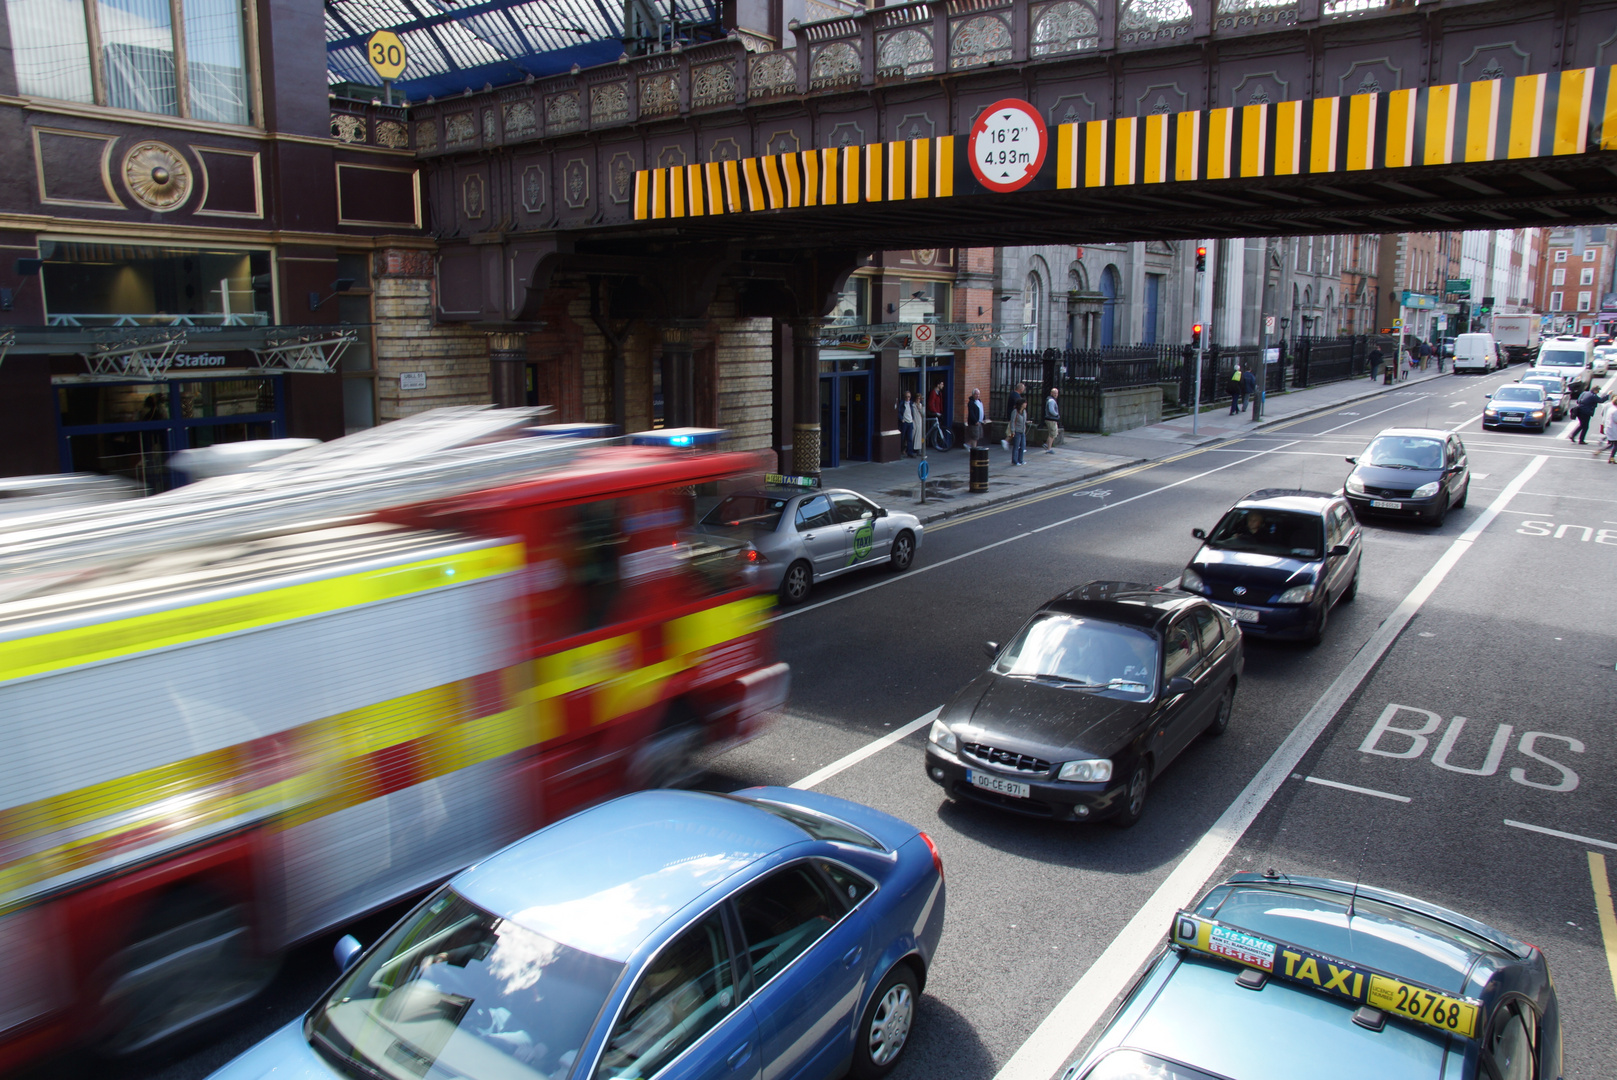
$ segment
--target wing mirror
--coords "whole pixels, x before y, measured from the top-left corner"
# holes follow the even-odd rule
[[[1000,646],[999,643],[991,641],[984,641],[983,646],[984,654],[990,659],[996,658]]]
[[[1195,689],[1194,681],[1182,676],[1176,676],[1168,681],[1165,688],[1167,696],[1175,696],[1189,693]]]
[[[1351,553],[1351,546],[1343,544],[1339,544],[1332,547],[1327,554],[1331,557],[1340,557]]]
[[[1201,528],[1193,528],[1191,531],[1191,535],[1198,540],[1206,540],[1207,534],[1205,530]]]
[[[1356,457],[1347,457],[1343,460],[1350,464],[1356,465],[1357,461]]]
[[[357,939],[351,935],[343,935],[335,944],[333,951],[333,957],[340,971],[345,973],[362,953],[363,947]]]
[[[1485,394],[1485,399],[1490,399],[1494,396],[1490,393],[1491,394]]]
[[[885,518],[889,516],[888,510],[884,507],[879,507],[876,512],[876,517],[881,518]]]

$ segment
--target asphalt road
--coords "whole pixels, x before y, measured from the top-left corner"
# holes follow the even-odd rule
[[[929,831],[943,854],[950,889],[946,929],[911,1046],[896,1075],[907,1080],[1043,1080],[1077,1049],[1162,936],[1176,897],[1223,873],[1250,868],[1358,879],[1443,903],[1542,946],[1556,976],[1565,1022],[1567,1077],[1617,1075],[1617,996],[1596,914],[1590,852],[1617,860],[1616,745],[1609,720],[1617,697],[1617,636],[1609,618],[1617,592],[1617,469],[1565,443],[1560,422],[1547,435],[1479,432],[1483,395],[1521,372],[1444,378],[1214,447],[930,528],[914,569],[834,581],[777,623],[780,654],[794,666],[793,702],[761,738],[716,760],[700,785],[719,790],[814,780],[817,789],[877,806]],[[983,640],[1004,640],[1036,605],[1071,585],[1100,577],[1166,584],[1196,549],[1190,528],[1211,526],[1234,499],[1261,487],[1339,488],[1353,455],[1383,426],[1430,425],[1460,430],[1470,453],[1473,495],[1441,528],[1367,522],[1362,584],[1355,601],[1338,607],[1320,647],[1248,643],[1246,671],[1228,734],[1194,743],[1156,784],[1143,820],[1133,830],[1043,823],[947,800],[922,771],[924,726],[841,768],[836,763],[926,716],[981,670]],[[269,993],[185,1046],[123,1067],[57,1061],[43,1074],[191,1080],[306,1009],[332,978],[329,937],[293,954]],[[354,930],[368,942],[387,924],[383,915]]]

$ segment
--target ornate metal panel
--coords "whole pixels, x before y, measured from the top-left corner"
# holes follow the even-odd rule
[[[378,120],[375,126],[375,141],[377,145],[392,148],[405,148],[408,143],[408,135],[404,123],[394,120]]]
[[[590,87],[590,120],[592,124],[602,124],[626,121],[629,117],[628,92],[628,85],[626,80],[598,84]]]
[[[538,126],[533,106],[530,100],[507,102],[503,107],[503,122],[505,135],[508,140],[530,138],[537,134]]]
[[[858,84],[862,59],[858,42],[837,41],[813,47],[810,54],[810,89],[819,89]]]
[[[531,214],[537,214],[543,210],[547,199],[547,187],[545,170],[538,164],[529,164],[523,169],[520,179],[520,199],[524,209]]]
[[[797,80],[795,50],[780,50],[767,53],[750,55],[748,59],[748,98],[767,97],[797,93]]]
[[[485,144],[493,145],[499,140],[494,108],[483,109],[481,117],[483,137]]]
[[[1194,14],[1188,0],[1122,0],[1118,45],[1125,46],[1164,45],[1180,41],[1189,41],[1192,35]]]
[[[910,27],[878,35],[877,76],[883,78],[924,76],[933,73],[935,62],[935,49],[930,28]]]
[[[477,132],[472,113],[452,113],[446,120],[445,142],[447,147],[454,148],[475,144],[477,140]]]
[[[613,202],[620,205],[628,202],[633,192],[634,175],[636,168],[634,156],[629,151],[620,151],[613,156],[608,165],[608,194]]]
[[[346,143],[364,143],[366,139],[365,118],[348,114],[337,114],[331,118],[331,132],[333,138]]]
[[[545,124],[547,134],[560,134],[578,129],[581,125],[580,97],[578,91],[567,91],[549,95],[545,101]]]
[[[1217,31],[1240,31],[1273,30],[1295,26],[1298,19],[1297,0],[1217,0],[1217,13],[1214,25]]]
[[[1032,34],[1030,53],[1035,57],[1062,55],[1097,49],[1099,45],[1099,27],[1097,15],[1091,5],[1080,0],[1059,0],[1054,3],[1033,6],[1031,10]]]
[[[639,115],[644,116],[670,115],[679,112],[679,84],[677,71],[667,71],[651,75],[644,75],[639,78]]]
[[[430,152],[436,150],[438,146],[438,127],[434,119],[416,121],[414,125],[416,146],[419,152]]]
[[[721,105],[735,105],[736,71],[734,62],[727,60],[721,62],[706,64],[694,68],[692,78],[692,106],[697,108]]]
[[[951,24],[951,36],[949,66],[952,71],[989,63],[1009,61],[1012,57],[1010,28],[1005,18],[995,14],[983,14],[959,20]]]

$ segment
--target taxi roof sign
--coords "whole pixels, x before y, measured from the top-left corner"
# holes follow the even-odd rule
[[[776,473],[766,473],[764,477],[765,484],[769,486],[780,486],[802,488],[820,488],[820,480],[819,476],[801,476]]]
[[[1175,914],[1170,932],[1171,946],[1233,963],[1271,977],[1452,1034],[1474,1039],[1479,1036],[1484,1006],[1478,999],[1451,995],[1429,986],[1275,939],[1267,938],[1182,910]]]

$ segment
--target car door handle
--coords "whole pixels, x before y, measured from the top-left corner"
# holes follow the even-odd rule
[[[862,955],[862,946],[856,946],[843,956],[843,962],[846,968],[853,968],[859,961]]]
[[[750,1040],[729,1054],[727,1061],[732,1069],[738,1068],[750,1058],[752,1050],[752,1045]]]

